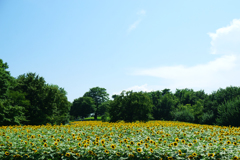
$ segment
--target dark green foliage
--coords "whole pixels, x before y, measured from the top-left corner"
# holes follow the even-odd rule
[[[95,102],[96,109],[95,112],[94,119],[97,120],[97,117],[99,114],[100,109],[99,108],[102,103],[109,100],[109,94],[107,93],[105,88],[95,87],[93,88],[92,88],[87,92],[85,93],[83,97],[92,97]]]
[[[239,122],[240,116],[240,96],[239,96],[235,98],[235,99],[227,101],[226,100],[224,104],[218,106],[218,115],[219,115],[216,121],[218,125],[223,125],[227,126],[229,125],[238,127],[239,125],[240,127],[240,120]]]
[[[30,103],[30,105],[25,106],[25,111],[26,109],[25,116],[26,116],[28,121],[28,122],[24,124],[27,124],[37,125],[49,123],[55,124],[66,123],[68,122],[70,117],[69,113],[70,109],[70,102],[68,102],[66,95],[66,91],[62,88],[57,87],[59,86],[53,85],[47,85],[43,77],[40,77],[34,73],[28,73],[26,74],[20,75],[17,79],[17,85],[14,89],[19,90],[24,93],[25,93],[25,97]]]
[[[24,111],[25,111],[23,106],[27,106],[29,103],[25,98],[24,94],[18,91],[15,91],[14,88],[16,85],[16,80],[11,76],[9,71],[5,70],[9,68],[8,67],[7,63],[3,63],[3,62],[0,58],[0,125],[11,125],[20,124],[25,121],[26,121],[26,119],[24,115]]]
[[[175,107],[178,103],[178,99],[168,90],[168,92],[164,92],[166,93],[164,95],[162,91],[162,95],[160,91],[152,92],[151,97],[154,105],[153,110],[153,115],[154,119],[159,120],[163,120],[161,119],[168,120],[172,120],[171,114],[170,113]]]
[[[127,92],[123,91],[120,95],[115,97],[114,101],[111,101],[110,104],[109,112],[110,120],[111,122],[115,122],[120,120],[124,120],[126,122],[144,121],[143,122],[149,121],[152,117],[151,113],[152,111],[152,106],[153,108],[152,102],[147,93],[141,92],[137,92],[129,91]],[[125,94],[126,92],[126,96]]]
[[[44,99],[47,108],[51,109],[53,110],[49,111],[50,115],[48,115],[47,120],[49,123],[56,124],[65,124],[69,122],[70,116],[69,111],[70,113],[71,104],[67,99],[67,95],[66,97],[67,92],[62,88],[56,85],[46,85],[46,94],[45,101]]]
[[[180,105],[172,112],[171,113],[174,121],[178,121],[189,122],[193,123],[195,119],[193,112],[194,112],[194,111],[190,104],[186,104],[188,105]]]
[[[70,111],[70,115],[74,116],[75,119],[79,117],[83,119],[84,118],[88,117],[90,113],[96,112],[95,111],[95,104],[94,100],[90,97],[81,97],[79,98],[74,100],[72,104],[71,110]]]

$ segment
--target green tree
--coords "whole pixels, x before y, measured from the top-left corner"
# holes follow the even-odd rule
[[[46,93],[45,81],[43,77],[40,77],[34,73],[28,73],[26,74],[21,75],[17,78],[17,82],[18,84],[16,88],[16,89],[26,93],[26,99],[29,100],[30,104],[26,109],[27,112],[25,114],[27,118],[28,122],[29,120],[28,124],[37,125],[49,123],[47,122],[47,118],[50,116],[51,116],[53,108],[49,108],[49,105],[45,103],[45,99],[47,92]]]
[[[95,109],[94,119],[97,120],[97,117],[99,114],[100,109],[99,108],[102,103],[109,100],[109,94],[107,93],[105,88],[95,87],[93,88],[92,88],[87,92],[85,93],[83,97],[89,97],[93,98],[94,102],[95,100],[96,111]]]
[[[47,118],[47,119],[50,123],[59,124],[65,124],[69,122],[70,116],[70,112],[71,104],[67,99],[67,92],[63,89],[65,88],[60,88],[59,86],[55,85],[48,85],[48,84],[44,87],[46,87],[46,96],[44,99],[45,103],[47,107],[52,109],[52,110],[48,112],[50,113]]]
[[[217,124],[217,125],[221,125],[230,126],[228,125],[239,127],[240,125],[240,120],[239,122],[240,116],[240,96],[237,97],[232,100],[226,101],[225,102],[225,103],[221,105],[219,105],[218,110],[218,115],[219,115],[216,120]]]
[[[187,105],[180,104],[175,110],[171,112],[172,116],[174,121],[191,122],[191,123],[194,122],[195,118],[193,113],[193,109],[190,104],[185,104]]]
[[[25,97],[24,93],[17,91],[13,90],[16,85],[16,79],[11,76],[9,71],[5,70],[9,68],[8,67],[7,63],[3,63],[2,59],[0,59],[0,125],[13,125],[18,124],[18,125],[25,121],[26,121],[26,116],[25,118],[24,111],[25,111],[23,106],[27,106],[29,103],[25,98]]]
[[[127,92],[123,91],[120,95],[115,97],[114,101],[110,102],[109,114],[111,123],[112,122],[115,122],[119,120],[123,120],[127,122],[142,121],[146,122],[147,121],[153,118],[151,114],[153,105],[151,100],[147,93],[141,92],[137,92],[129,91]],[[125,94],[126,92],[126,96]]]
[[[95,103],[93,99],[94,98],[88,97],[81,97],[79,98],[74,100],[71,107],[70,114],[75,118],[79,117],[83,118],[88,117],[91,112],[92,114],[95,110]]]

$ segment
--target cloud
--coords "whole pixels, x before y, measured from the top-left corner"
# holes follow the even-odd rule
[[[129,32],[130,32],[135,29],[136,29],[136,28],[142,20],[142,17],[145,16],[146,12],[145,10],[140,10],[142,11],[137,12],[137,16],[138,14],[140,16],[138,20],[137,20],[132,24],[129,26],[128,31]]]
[[[128,30],[129,31],[131,31],[136,28],[141,21],[141,19],[136,21],[131,25],[130,26]]]
[[[136,13],[139,15],[145,15],[146,13],[146,11],[144,10],[142,10]]]
[[[215,33],[208,33],[211,38],[212,38],[211,45],[211,53],[214,54],[239,54],[240,52],[240,20],[234,19],[231,23],[231,25],[226,27],[224,27],[217,29]]]
[[[224,88],[231,85],[234,86],[240,86],[239,80],[240,78],[240,20],[233,20],[230,26],[225,27],[217,29],[215,33],[208,33],[211,38],[211,44],[212,54],[220,55],[219,57],[204,64],[197,65],[193,66],[186,66],[181,64],[174,66],[163,66],[155,68],[139,69],[135,69],[132,73],[132,75],[145,76],[149,76],[161,78],[166,84],[164,88],[174,89],[178,88],[179,89],[190,88],[196,90],[202,89],[209,93],[217,90],[220,88]],[[152,86],[145,86],[144,90],[148,90],[147,89]]]

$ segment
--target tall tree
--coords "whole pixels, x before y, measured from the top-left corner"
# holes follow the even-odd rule
[[[153,118],[151,114],[153,105],[151,100],[147,93],[141,92],[136,92],[130,91],[126,92],[126,96],[124,91],[119,95],[121,96],[116,96],[114,100],[110,102],[110,110],[109,108],[110,121],[114,122],[119,120],[123,120],[127,122],[142,121],[146,122],[147,121]]]
[[[99,106],[104,102],[109,100],[109,94],[107,93],[105,88],[95,87],[93,88],[92,88],[87,92],[85,93],[83,97],[89,97],[93,98],[93,99],[95,102],[96,109],[95,112],[94,119],[97,120],[97,116],[99,115]]]
[[[11,76],[9,71],[5,71],[9,68],[8,67],[7,63],[3,63],[3,59],[0,59],[0,125],[13,125],[18,124],[18,125],[25,121],[26,121],[26,119],[24,115],[24,111],[25,111],[23,106],[27,106],[30,102],[26,101],[24,93],[17,91],[14,90],[15,85],[16,87],[16,82],[15,78]]]
[[[79,117],[83,118],[88,117],[91,112],[92,114],[95,110],[95,104],[94,100],[90,97],[81,97],[79,98],[74,100],[71,107],[70,114],[75,118]]]

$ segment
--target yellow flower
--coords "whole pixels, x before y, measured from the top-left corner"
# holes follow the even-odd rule
[[[209,143],[209,146],[213,146],[213,144],[211,143]]]
[[[70,157],[72,155],[70,153],[66,153],[65,155],[66,157]]]
[[[214,157],[214,153],[208,153],[209,158],[210,157]]]
[[[130,157],[134,157],[134,155],[132,154],[127,155]]]
[[[10,155],[10,153],[6,151],[5,154],[6,156]]]
[[[197,143],[197,140],[193,140],[193,143]]]
[[[58,144],[59,143],[55,142],[54,145],[57,146]]]
[[[120,156],[120,153],[118,152],[115,154],[118,156]]]
[[[44,143],[44,147],[47,147],[47,143]]]
[[[174,141],[173,146],[177,147],[179,145],[177,144],[179,143],[175,142]]]
[[[231,141],[229,140],[228,139],[227,144],[231,144]]]
[[[154,153],[153,152],[153,149],[151,148],[150,147],[150,152]]]
[[[129,143],[132,145],[134,145],[134,142],[132,141]]]
[[[180,150],[178,150],[178,154],[181,155],[182,153],[182,151]]]
[[[111,146],[112,149],[115,149],[116,147],[113,143]]]
[[[109,154],[109,151],[107,150],[104,151],[106,152],[104,153]]]
[[[192,143],[189,143],[188,146],[191,147],[192,145]]]
[[[192,154],[194,158],[195,156],[196,158],[197,154],[195,152]]]
[[[177,142],[179,142],[179,139],[177,138],[174,140]]]
[[[235,156],[234,155],[233,160],[238,160],[238,158],[239,157]]]
[[[138,146],[140,146],[142,144],[138,142],[137,145]]]
[[[142,149],[141,148],[137,148],[137,152],[140,152],[138,153],[142,152]]]
[[[180,141],[183,143],[185,143],[185,140],[183,139]]]
[[[76,156],[80,157],[80,154],[78,153],[76,153]]]

